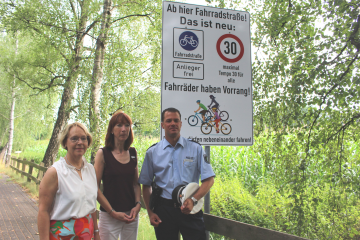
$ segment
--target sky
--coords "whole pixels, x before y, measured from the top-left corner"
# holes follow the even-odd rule
[[[194,4],[207,6],[208,4],[209,3],[205,2],[205,0],[185,0],[180,2],[183,2],[191,4]]]

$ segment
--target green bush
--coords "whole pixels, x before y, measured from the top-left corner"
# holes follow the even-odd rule
[[[49,140],[40,140],[36,141],[34,140],[31,145],[18,155],[18,154],[13,154],[13,156],[18,157],[18,156],[22,159],[25,158],[28,160],[33,160],[38,164],[42,162],[45,153],[48,146],[48,144]],[[57,159],[66,155],[66,150],[64,149],[60,146],[58,152]],[[86,154],[87,154],[91,153],[88,150]]]
[[[296,235],[299,230],[299,226],[303,227],[301,236],[310,239],[354,239],[354,237],[360,235],[359,228],[360,213],[359,208],[359,200],[357,196],[335,190],[328,185],[322,187],[309,186],[302,196],[305,204],[302,208],[306,221],[302,223],[297,222],[293,215],[298,213],[294,209],[295,204],[293,198],[289,197],[292,193],[290,189],[278,191],[271,182],[260,181],[255,194],[249,192],[244,186],[243,180],[236,178],[217,178],[214,185],[211,190],[211,214],[257,226]],[[215,234],[212,234],[213,239],[225,239]]]
[[[244,182],[237,178],[230,179],[226,178],[222,179],[216,178],[215,184],[211,189],[211,214],[254,225],[275,230],[281,230],[287,221],[286,216],[288,215],[289,207],[291,200],[282,195],[274,188],[272,184],[263,182],[259,184],[256,195],[251,194],[244,186]]]

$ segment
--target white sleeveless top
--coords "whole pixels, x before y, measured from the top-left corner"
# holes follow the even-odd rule
[[[93,165],[89,164],[83,157],[84,165],[82,169],[81,168],[82,180],[73,166],[67,164],[64,158],[61,157],[59,161],[55,162],[52,167],[56,168],[58,180],[58,189],[55,196],[52,210],[50,214],[50,220],[67,220],[71,218],[81,218],[96,210],[97,189],[97,184],[95,171]]]

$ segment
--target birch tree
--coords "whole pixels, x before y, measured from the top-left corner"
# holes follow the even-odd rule
[[[40,91],[45,91],[57,86],[62,87],[60,105],[50,141],[43,160],[45,166],[51,165],[56,158],[59,146],[58,137],[64,127],[69,119],[70,113],[77,106],[72,106],[72,102],[74,91],[81,68],[81,64],[84,58],[83,53],[84,38],[88,35],[89,31],[96,25],[98,21],[94,21],[92,25],[87,25],[90,17],[98,18],[99,4],[95,1],[86,0],[74,2],[72,1],[39,1],[23,2],[16,4],[10,1],[5,2],[7,10],[4,21],[7,26],[16,26],[21,28],[21,30],[31,32],[41,45],[45,43],[52,53],[60,57],[60,62],[45,62],[37,63],[37,67],[50,74],[52,78],[34,83],[31,78],[22,77],[21,80],[32,88]]]
[[[89,110],[89,114],[90,130],[94,135],[93,147],[91,153],[91,161],[93,164],[96,152],[100,145],[100,141],[101,131],[100,124],[101,118],[99,106],[100,102],[100,94],[101,86],[103,79],[103,67],[107,41],[107,36],[111,23],[111,15],[113,4],[113,0],[104,0],[103,5],[103,11],[102,15],[100,33],[98,37],[96,42],[96,46],[91,83],[91,93],[90,97],[91,103]]]
[[[120,33],[119,30],[120,26],[116,23],[120,21],[126,21],[130,22],[126,25],[130,28],[134,28],[134,26],[141,27],[144,25],[136,25],[136,22],[140,21],[145,22],[147,21],[147,25],[154,24],[156,18],[160,17],[158,13],[159,9],[153,6],[156,4],[152,1],[126,2],[117,1],[115,7],[112,0],[104,0],[102,18],[100,32],[96,42],[96,46],[92,78],[90,100],[91,102],[89,114],[90,125],[90,129],[94,136],[94,142],[91,155],[91,161],[93,161],[97,150],[100,145],[100,139],[102,135],[101,131],[104,129],[100,127],[101,118],[100,107],[99,109],[101,95],[100,94],[104,74],[104,61],[106,53],[106,47],[108,40],[108,33],[111,32],[112,34],[111,38],[113,38]],[[144,44],[140,42],[144,40],[139,40],[139,45]],[[126,51],[131,51],[131,49],[122,49]],[[115,16],[111,17],[113,12],[115,12]],[[130,60],[125,58],[123,60],[125,61]],[[147,47],[151,50],[151,45]],[[139,20],[140,17],[146,18]],[[143,62],[147,62],[145,58]]]
[[[9,135],[7,145],[5,164],[7,166],[8,166],[10,162],[13,145],[14,127],[14,116],[16,100],[16,78],[14,75],[10,85],[10,89],[11,93],[10,100],[11,104],[9,114]],[[18,51],[18,40],[15,32],[15,45],[14,58],[16,58]]]
[[[43,131],[49,120],[52,116],[53,99],[49,98],[44,93],[38,94],[20,81],[17,76],[26,75],[33,75],[33,69],[27,64],[25,58],[32,58],[28,46],[32,46],[32,42],[28,40],[27,36],[23,35],[18,31],[15,39],[11,33],[7,33],[4,37],[0,39],[0,75],[2,80],[0,83],[0,95],[1,101],[0,122],[2,126],[0,133],[1,137],[0,141],[4,143],[5,135],[7,139],[5,142],[11,143],[11,148],[7,147],[8,157],[10,157],[12,150],[22,150],[31,143],[33,139],[38,133]]]

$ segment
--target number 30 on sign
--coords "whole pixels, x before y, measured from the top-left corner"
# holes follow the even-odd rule
[[[236,36],[232,34],[225,34],[220,37],[217,42],[216,47],[219,56],[225,61],[230,63],[234,63],[239,61],[243,56],[244,52],[244,46],[241,40]]]

